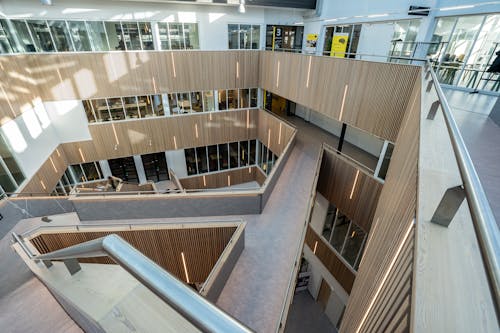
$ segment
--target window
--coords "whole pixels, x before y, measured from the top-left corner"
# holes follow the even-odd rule
[[[235,168],[239,167],[239,161],[238,152],[239,154],[238,142],[234,142],[229,144],[229,150],[230,168]]]
[[[240,149],[239,150],[240,166],[245,166],[249,165],[249,150],[248,145],[249,147],[249,141],[240,141],[239,146]]]
[[[204,111],[215,111],[215,107],[214,92],[212,91],[207,91],[203,92],[203,99]]]
[[[208,146],[208,162],[209,172],[218,171],[219,169],[219,165],[218,167],[219,161],[219,157],[217,147],[217,145],[211,145],[213,146]]]
[[[127,50],[140,50],[142,49],[141,40],[139,35],[139,31],[138,22],[123,22],[121,23],[122,29],[122,33],[125,44]]]
[[[184,23],[184,31],[185,49],[199,49],[198,25],[195,23]]]
[[[197,162],[195,149],[191,148],[190,149],[186,149],[184,150],[186,163],[187,170],[187,174],[189,175],[193,175],[198,174],[197,167]]]
[[[260,49],[260,26],[258,25],[240,24],[228,24],[228,49]]]
[[[120,50],[124,51],[126,50],[125,45],[124,37],[123,37],[121,24],[118,22],[104,22],[105,26],[109,45],[109,50]]]
[[[89,162],[91,163],[86,163],[80,164],[82,171],[83,169],[83,174],[87,182],[88,181],[93,181],[98,180],[103,178],[102,173],[102,172],[98,163],[99,162]]]
[[[342,57],[355,58],[355,54],[357,50],[361,29],[361,24],[355,25],[346,25],[332,26],[326,27],[325,34],[324,46],[323,51],[323,55],[329,56]],[[332,54],[331,52],[334,39],[343,36],[347,37],[347,43],[345,48],[345,52],[339,53],[339,52]]]
[[[279,51],[296,52],[300,52],[302,48],[302,43],[304,27],[302,26],[279,26],[267,25],[266,32],[266,49],[271,50]]]
[[[38,20],[36,21],[27,21],[27,23],[34,41],[36,50],[40,52],[51,52],[55,51],[54,45],[50,31],[46,21]]]
[[[68,23],[70,36],[73,42],[75,52],[76,51],[92,51],[92,49],[88,33],[86,27],[85,22],[81,21],[69,21]]]
[[[229,168],[229,154],[228,145],[227,143],[225,144],[220,144],[218,145],[219,153],[219,162],[220,170],[224,170]]]
[[[134,96],[130,97],[124,97],[123,100],[125,112],[128,119],[133,119],[140,118],[139,108],[138,107],[137,102],[137,98]]]
[[[69,31],[65,21],[49,21],[49,25],[50,29],[55,45],[55,49],[59,52],[63,52],[74,51],[73,45],[71,40]]]
[[[417,44],[415,43],[419,28],[420,24],[420,19],[416,19],[412,20],[403,20],[394,22],[394,32],[392,40],[392,44],[391,49],[389,53],[389,61],[393,62],[402,63],[409,63],[412,61],[407,59],[402,59],[399,57],[405,58],[409,58],[414,57],[414,53],[416,50]]]
[[[142,49],[145,50],[154,50],[154,45],[152,32],[151,25],[149,22],[139,22],[140,39],[142,44]]]
[[[203,112],[203,106],[202,97],[202,93],[200,92],[192,92],[190,93],[191,101],[191,107],[192,111],[197,112]]]
[[[84,99],[83,104],[86,114],[87,118],[90,124],[96,122],[96,120],[92,105],[92,104],[90,100],[85,100]]]
[[[87,21],[86,24],[88,30],[89,36],[92,41],[93,49],[95,51],[106,51],[110,50],[108,43],[108,38],[106,34],[105,25],[104,27],[104,22],[96,21]]]
[[[162,153],[157,153],[142,155],[141,156],[142,161],[145,173],[146,179],[152,181],[157,182],[169,179],[168,170],[165,153],[161,152]]]
[[[181,23],[169,23],[169,33],[170,45],[172,50],[183,49],[184,49],[183,32],[183,24]]]
[[[19,185],[26,179],[18,164],[8,147],[3,137],[0,134],[0,187],[6,192],[15,192]]]
[[[207,148],[204,146],[196,148],[197,161],[198,173],[204,173],[208,172],[208,171]]]
[[[322,232],[322,236],[326,241],[330,243],[340,257],[341,257],[356,271],[359,265],[367,236],[366,232],[353,222],[344,214],[340,211],[331,203],[330,203],[326,216]]]
[[[5,20],[0,20],[0,53],[11,53],[15,52],[13,51],[15,47],[14,42],[7,29],[3,27],[6,26],[7,21]]]

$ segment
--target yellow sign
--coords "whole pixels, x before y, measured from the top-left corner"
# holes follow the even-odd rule
[[[316,48],[316,46],[318,38],[318,34],[307,34],[306,45],[307,48]]]
[[[345,33],[340,33],[338,34],[334,34],[332,41],[331,52],[330,56],[333,57],[338,57],[343,58],[346,56],[346,52],[348,43],[349,34]]]

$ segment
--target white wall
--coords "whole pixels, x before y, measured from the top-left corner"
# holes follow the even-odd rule
[[[184,149],[179,149],[181,150],[175,150],[167,151],[165,152],[167,165],[168,167],[169,168],[173,170],[178,178],[182,178],[187,177],[187,170],[185,156]]]
[[[83,141],[90,140],[92,139],[88,128],[88,122],[82,102],[78,100],[64,100],[66,101],[46,102],[43,103],[61,143]]]
[[[329,204],[328,200],[324,197],[318,192],[316,192],[316,196],[311,216],[310,224],[312,229],[321,236],[323,230],[323,226],[327,215]]]
[[[385,141],[381,139],[372,135],[367,132],[351,127],[347,127],[344,139],[348,142],[369,153],[374,156],[378,157],[382,149],[384,142]]]
[[[380,61],[384,62],[388,60],[386,57],[380,58],[382,57],[365,56],[361,54],[376,55],[387,55],[389,51],[394,33],[394,22],[383,22],[381,23],[366,23],[362,25],[357,51],[356,53],[362,55],[360,59],[372,61]]]
[[[22,115],[4,124],[0,129],[21,169],[25,175],[26,179],[30,179],[47,159],[49,156],[59,144],[59,140],[55,126],[51,121],[43,105],[40,101],[35,101],[32,106],[26,105]]]

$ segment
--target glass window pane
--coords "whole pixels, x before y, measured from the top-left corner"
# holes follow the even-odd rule
[[[454,26],[457,17],[447,17],[443,18],[438,18],[436,25],[435,30],[432,37],[431,42],[436,43],[430,47],[428,51],[428,55],[432,61],[438,62],[444,56],[444,52],[441,52],[442,48],[437,46],[441,44],[440,43],[444,44],[444,48],[446,48]]]
[[[245,166],[249,165],[249,147],[248,149],[249,142],[247,141],[240,141],[240,152],[239,156],[240,160],[240,166]]]
[[[185,155],[187,171],[188,175],[192,175],[197,174],[196,160],[195,153],[195,149],[191,148],[189,149],[185,149]]]
[[[330,240],[331,233],[333,229],[333,225],[335,220],[336,212],[336,207],[332,204],[330,202],[327,212],[322,232],[322,236],[328,241]]]
[[[189,93],[179,93],[177,94],[178,100],[178,105],[180,109],[180,113],[189,113],[191,109],[190,98]]]
[[[231,49],[238,49],[239,47],[239,25],[235,24],[229,24],[228,27],[228,48]]]
[[[141,118],[152,117],[153,115],[151,100],[150,96],[138,96],[138,103],[139,107],[140,115]]]
[[[256,140],[250,140],[250,152],[249,161],[250,165],[254,165],[256,162],[255,158],[256,154]]]
[[[169,104],[170,112],[173,114],[180,114],[181,112],[179,105],[178,106],[177,94],[173,93],[175,94],[168,94]]]
[[[96,100],[91,100],[97,120],[97,122],[108,121],[110,120],[110,116],[108,111],[108,107],[105,99],[94,99]]]
[[[227,93],[228,105],[228,109],[237,109],[238,107],[238,90],[228,90]]]
[[[137,104],[137,100],[135,96],[130,96],[132,97],[124,97],[123,100],[125,110],[127,118],[133,118],[131,119],[140,118],[138,109]]]
[[[204,173],[208,172],[207,154],[205,145],[204,147],[200,147],[196,148],[197,158],[198,168],[198,172],[200,173]]]
[[[105,25],[109,43],[110,49],[111,50],[126,50],[125,48],[125,44],[123,39],[122,30],[121,26],[119,22],[105,22]]]
[[[240,99],[239,103],[239,107],[242,108],[248,108],[249,106],[249,89],[240,89],[239,92],[239,99]]]
[[[224,170],[229,168],[229,163],[228,148],[228,144],[220,144],[218,145],[219,151],[219,162],[220,170]]]
[[[218,104],[219,110],[227,110],[226,98],[227,94],[226,95],[226,90],[219,90],[218,93]]]
[[[175,50],[176,49],[184,49],[183,36],[183,24],[181,23],[169,23],[169,36],[171,44],[171,49]]]
[[[111,115],[112,120],[118,121],[121,120],[125,119],[125,115],[124,113],[123,106],[121,98],[109,98],[108,100],[108,104]]]
[[[251,89],[250,90],[250,107],[257,107],[258,99],[258,90],[257,88],[253,88]]]
[[[154,50],[153,36],[152,33],[151,24],[148,22],[139,22],[140,35],[142,43],[142,49],[145,50]]]
[[[88,181],[92,181],[96,180],[101,179],[100,173],[100,169],[98,172],[98,165],[96,168],[96,164],[93,162],[89,162],[91,163],[84,163],[83,162],[82,167],[85,173],[87,180]]]
[[[7,172],[1,164],[0,166],[0,185],[6,193],[7,192],[15,192],[17,188],[16,184],[13,183]]]
[[[154,112],[156,116],[164,116],[165,114],[162,97],[161,95],[152,95],[151,98],[152,98],[153,108]]]
[[[0,19],[0,53],[13,53],[15,48],[15,43],[14,36],[10,34],[10,30],[8,29],[7,20]]]
[[[186,23],[184,24],[184,28],[185,48],[188,49],[199,49],[199,44],[198,25],[195,23]]]
[[[50,52],[55,51],[54,47],[46,21],[38,20],[40,21],[27,21],[30,30],[33,37],[35,43],[36,49],[45,52]]]
[[[236,168],[239,166],[238,161],[239,163],[238,150],[238,142],[234,142],[229,144],[230,154],[229,153],[230,161],[230,168]]]
[[[342,247],[344,243],[345,237],[348,231],[349,227],[350,221],[343,213],[339,212],[338,212],[336,221],[335,222],[334,232],[331,241],[331,245],[340,253],[342,249]]]
[[[168,35],[168,25],[167,23],[159,22],[158,25],[160,41],[160,44],[161,50],[168,50],[170,49],[170,45]]]
[[[325,31],[324,43],[323,50],[323,55],[330,56],[330,54],[332,43],[333,35],[334,31],[334,27],[327,27]]]
[[[87,118],[90,124],[96,122],[96,120],[92,109],[92,105],[90,100],[85,100],[84,99],[83,104]]]
[[[59,52],[63,52],[74,51],[73,48],[68,30],[65,21],[48,21],[52,35],[52,36],[56,45],[56,50]]]
[[[87,21],[86,23],[92,43],[94,51],[106,51],[110,50],[107,40],[106,36],[106,32],[104,28],[103,22],[99,21]]]
[[[352,223],[351,228],[347,237],[346,242],[342,255],[350,265],[354,267],[355,261],[361,248],[364,239],[367,234],[359,227],[356,224]]]
[[[258,25],[254,25],[252,26],[251,35],[252,40],[251,43],[251,48],[254,49],[259,49],[260,47],[260,26]]]
[[[36,52],[36,49],[34,43],[30,34],[27,26],[25,22],[20,20],[12,20],[9,25],[9,21],[6,22],[6,26],[4,26],[5,30],[11,32],[9,33],[13,38],[17,37],[18,44],[16,44],[17,46],[12,45],[15,49],[15,51],[20,53],[25,52]]]
[[[203,112],[202,95],[202,93],[200,92],[191,92],[191,105],[192,111],[197,112]]]
[[[92,51],[91,45],[86,27],[85,22],[81,21],[70,21],[68,23],[72,40],[76,51]]]
[[[85,177],[81,167],[80,168],[80,164],[75,164],[77,165],[71,165],[70,167],[77,182],[78,183],[85,182]]]
[[[250,35],[251,26],[249,25],[240,25],[240,32],[239,36],[240,40],[240,49],[249,49],[251,48],[250,39],[251,38]]]
[[[215,104],[214,95],[213,91],[207,91],[203,92],[204,111],[214,111],[215,109]]]
[[[123,37],[126,45],[126,49],[129,50],[141,50],[141,44],[139,34],[138,23],[136,22],[122,22],[123,32]]]
[[[218,171],[218,162],[217,145],[211,145],[213,146],[208,146],[208,153],[209,167],[209,172]]]

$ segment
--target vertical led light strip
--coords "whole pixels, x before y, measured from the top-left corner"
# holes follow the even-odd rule
[[[49,157],[49,159],[52,165],[55,172],[57,173],[58,171],[53,161],[52,157]]]
[[[356,173],[355,179],[353,184],[349,199],[352,199],[357,183],[359,175],[359,170],[357,170]]]
[[[375,294],[371,300],[369,306],[364,315],[355,333],[359,333],[359,332],[364,324],[368,315],[372,308],[382,289],[392,269],[396,262],[398,257],[401,252],[404,245],[409,236],[412,229],[413,229],[414,219],[410,224],[407,230],[403,239],[399,245],[397,250],[394,256],[391,261],[389,266],[384,275],[380,284],[377,289]]]
[[[46,187],[46,186],[42,180],[40,180],[40,183],[44,190],[48,189]]]
[[[310,77],[311,65],[312,57],[309,57],[308,69],[307,76],[306,85],[307,89],[309,87]]]
[[[187,283],[190,283],[187,267],[185,257],[183,252],[181,252],[181,254],[183,265],[185,275]]]
[[[252,171],[252,168],[250,167],[248,169],[250,175]]]
[[[246,112],[247,120],[246,128],[249,129],[250,125],[250,117],[249,112],[251,111],[247,110]]]
[[[60,82],[61,84],[63,81],[62,76],[60,72],[59,68],[56,69]]]
[[[56,148],[56,152],[59,158],[60,156],[61,158],[61,155],[58,149],[59,148]]]
[[[198,129],[198,127],[196,123],[195,126],[195,137],[198,138],[199,138]]]
[[[342,101],[341,108],[340,112],[339,121],[342,121],[342,118],[344,109],[345,101],[348,89],[348,85],[346,83],[345,87]]]
[[[316,253],[318,243],[318,241],[315,241],[313,252],[315,255]]]
[[[269,127],[268,132],[267,148],[269,149],[270,147],[270,142],[271,130]]]
[[[177,147],[176,137],[174,136],[173,135],[174,146],[175,150],[179,149]]]
[[[206,178],[204,174],[202,178],[203,178],[203,183],[204,187],[208,186],[206,184]]]
[[[115,139],[115,144],[118,145],[119,145],[119,142],[117,134],[115,127],[115,125],[116,124],[112,123],[112,127]]]
[[[236,78],[239,79],[239,61],[237,61],[236,64]]]
[[[176,77],[176,72],[175,63],[174,59],[173,52],[171,52],[171,59],[172,63],[173,75],[175,79]]]
[[[276,86],[277,88],[279,87],[279,83],[280,69],[280,61],[278,61],[277,68]]]
[[[280,146],[281,142],[282,128],[282,123],[280,123],[279,130],[278,143]]]
[[[231,178],[229,174],[227,177],[228,186],[231,186]]]
[[[153,75],[152,81],[155,94],[157,93],[157,88],[155,78]]]
[[[81,158],[84,163],[85,161],[85,159],[81,148],[78,148],[79,153]]]

